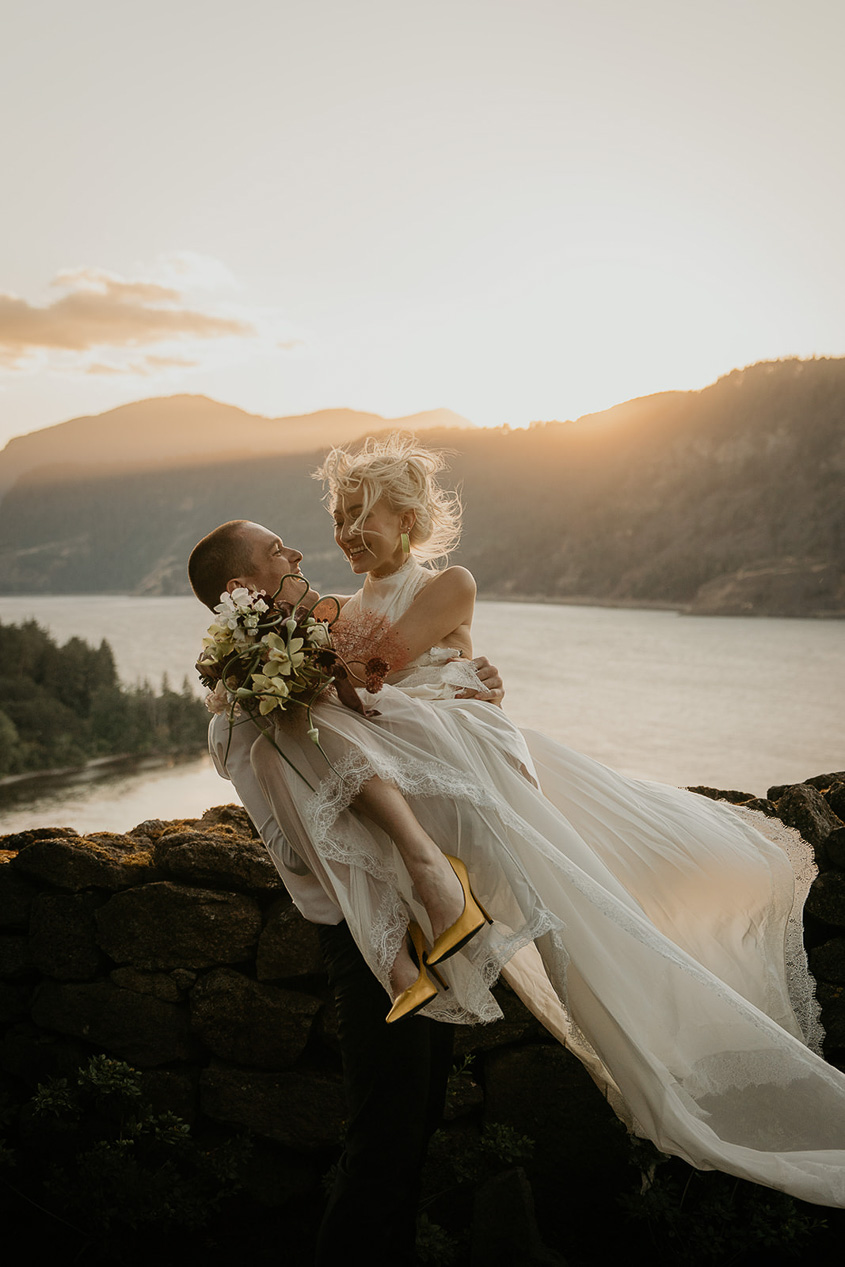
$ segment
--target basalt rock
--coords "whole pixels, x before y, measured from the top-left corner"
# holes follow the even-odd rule
[[[557,1045],[537,1044],[523,1047],[507,1048],[490,1053],[485,1060],[485,1123],[504,1123],[534,1140],[535,1148],[532,1169],[556,1176],[558,1184],[576,1186],[594,1181],[600,1173],[606,1181],[609,1171],[627,1166],[627,1158],[623,1131],[614,1113],[601,1096],[595,1094],[595,1087],[585,1069],[573,1055]]]
[[[7,981],[16,981],[30,974],[32,965],[31,952],[28,939],[20,934],[7,933],[0,935],[0,979]]]
[[[230,969],[220,968],[202,977],[191,993],[191,1025],[193,1031],[215,1056],[242,1066],[279,1070],[289,1068],[304,1052],[314,1019],[321,1006],[321,1000],[302,993],[260,983]]]
[[[36,896],[40,891],[39,887],[23,876],[15,872],[10,864],[14,855],[12,853],[5,864],[0,864],[0,927],[7,929],[28,930],[32,906]]]
[[[42,892],[33,901],[30,928],[30,951],[33,962],[46,977],[62,980],[86,980],[95,976],[104,965],[104,957],[97,944],[96,935],[95,912],[105,899],[100,895],[86,892],[80,893],[59,894]]]
[[[22,832],[9,834],[0,837],[0,843],[3,849],[14,853],[37,841],[61,838],[81,838],[76,830],[71,828],[57,826],[28,829]]]
[[[838,781],[845,781],[845,771],[839,771],[810,777],[803,781],[822,792],[825,791]]]
[[[502,1018],[491,1026],[459,1026],[455,1038],[455,1052],[458,1057],[519,1043],[525,1043],[534,1040],[545,1040],[547,1032],[540,1022],[532,1015],[519,997],[505,983],[499,983],[494,989],[494,994],[503,1014]]]
[[[794,784],[775,785],[768,790],[767,795],[771,800],[776,801],[786,792],[789,787],[803,785],[812,787],[821,792],[825,792],[838,781],[845,781],[845,772],[832,772],[811,777]]]
[[[159,1110],[169,1108],[207,1131],[248,1129],[261,1138],[260,1147],[296,1179],[306,1199],[318,1202],[317,1180],[339,1146],[345,1113],[335,1011],[328,996],[316,931],[290,903],[240,807],[221,807],[197,819],[172,822],[148,819],[124,837],[106,833],[85,837],[61,828],[15,835],[0,853],[0,1078],[32,1089],[49,1076],[65,1077],[99,1051],[142,1068],[145,1087]],[[504,1123],[535,1141],[534,1159],[525,1164],[539,1201],[558,1202],[562,1182],[573,1192],[618,1186],[627,1158],[624,1132],[576,1058],[553,1042],[516,996],[502,983],[495,990],[505,1017],[494,1025],[461,1028],[456,1035],[457,1058],[471,1057],[447,1115],[447,1142],[480,1123]],[[794,820],[808,805],[828,868],[813,886],[807,907],[829,1056],[845,1053],[845,828],[836,816],[837,778],[821,777],[780,791],[778,806],[740,791],[695,790]],[[509,1192],[521,1219],[528,1212],[517,1183]]]
[[[474,1199],[470,1267],[566,1267],[566,1260],[544,1244],[536,1220],[534,1197],[527,1174],[521,1166],[494,1176],[482,1183],[476,1191]]]
[[[824,841],[824,851],[828,862],[837,869],[845,870],[845,826],[834,829]]]
[[[810,969],[818,979],[836,985],[845,985],[845,937],[839,937],[812,948],[808,955]]]
[[[832,784],[823,794],[831,810],[841,819],[845,822],[845,780],[839,779]]]
[[[687,790],[714,800],[721,800],[736,805],[761,812],[771,817],[777,816],[777,809],[773,802],[766,798],[758,798],[749,793],[733,790],[716,789],[706,786],[691,786]]]
[[[764,814],[768,817],[778,817],[778,812],[776,804],[767,798],[753,798],[743,804],[743,808],[757,811]]]
[[[205,828],[217,826],[234,828],[235,832],[245,837],[260,840],[259,834],[245,809],[241,805],[232,803],[210,808],[204,812],[198,823]]]
[[[263,844],[240,833],[232,825],[220,825],[211,831],[185,831],[159,836],[154,852],[155,862],[162,872],[177,878],[221,888],[253,893],[284,891],[282,882]]]
[[[823,873],[815,880],[810,890],[805,907],[806,912],[826,924],[845,929],[845,872],[832,870]]]
[[[753,793],[734,790],[717,789],[707,786],[690,786],[688,790],[697,794],[716,800],[723,800],[733,804],[745,804],[755,798]]]
[[[118,890],[143,883],[155,878],[155,870],[150,851],[133,838],[109,833],[97,833],[86,837],[72,836],[41,838],[23,846],[8,864],[29,877],[55,887],[75,892],[91,888]]]
[[[29,991],[14,982],[0,981],[0,1026],[6,1027],[26,1016],[28,1012],[29,1002]]]
[[[204,1113],[214,1120],[249,1129],[257,1134],[307,1154],[337,1145],[341,1137],[345,1106],[341,1081],[324,1075],[294,1071],[283,1073],[236,1069],[215,1063],[205,1070],[200,1081],[201,1106]]]
[[[186,969],[178,969],[171,972],[150,972],[128,966],[113,970],[110,974],[110,980],[120,988],[151,996],[166,1002],[178,1003],[187,998],[188,992],[197,979],[197,974]]]
[[[821,981],[817,982],[817,996],[822,1009],[822,1015],[825,1032],[825,1054],[845,1051],[845,985]]]
[[[257,964],[257,975],[259,980],[283,980],[323,973],[323,964],[316,926],[303,919],[298,910],[286,899],[274,904],[258,943]]]
[[[777,799],[777,808],[778,816],[784,823],[797,829],[804,838],[815,847],[821,845],[832,831],[845,825],[831,809],[820,792],[814,787],[808,784],[798,784],[787,788]]]
[[[163,882],[144,885],[114,896],[97,913],[98,942],[102,950],[117,963],[131,963],[140,968],[163,971],[179,968],[197,969],[225,963],[238,963],[250,959],[261,927],[261,912],[253,899],[244,895]]]
[[[33,1000],[32,1019],[39,1027],[75,1037],[141,1068],[187,1059],[191,1056],[186,1012],[182,1008],[149,996],[122,989],[107,981],[87,984],[70,984],[47,981],[39,987]]]

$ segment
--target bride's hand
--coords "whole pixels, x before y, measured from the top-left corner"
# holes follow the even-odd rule
[[[484,685],[484,691],[467,689],[461,690],[456,693],[456,698],[475,698],[501,706],[504,695],[504,686],[498,669],[484,656],[474,658],[471,662]]]

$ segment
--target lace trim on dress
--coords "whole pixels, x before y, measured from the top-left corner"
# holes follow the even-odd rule
[[[375,762],[356,749],[348,754],[310,800],[307,816],[314,825],[313,840],[318,851],[328,859],[363,868],[388,883],[395,894],[398,874],[378,850],[350,844],[341,833],[332,830],[340,813],[354,800],[363,782],[374,774],[394,783],[404,794],[420,797],[445,796],[467,800],[477,807],[493,810],[502,822],[544,854],[590,903],[642,943],[655,949],[743,1013],[765,1031],[771,1022],[762,1014],[757,1022],[745,1003],[731,989],[657,933],[633,901],[630,907],[612,899],[602,886],[551,848],[546,840],[488,788],[440,763],[379,755]],[[551,930],[561,930],[562,920],[541,906],[531,926],[521,929],[479,964],[489,990],[507,959],[521,946]],[[425,1013],[439,1019],[496,1019],[501,1013],[480,978],[478,991],[473,990],[461,1010],[445,995],[439,995]],[[390,923],[394,935],[385,940],[381,971],[389,971],[405,930],[398,916]],[[554,973],[554,986],[567,1012],[565,969]]]
[[[391,896],[371,933],[377,956],[376,974],[388,989],[390,970],[408,927],[408,912],[398,891],[399,874],[380,849],[362,846],[360,836],[354,845],[334,827],[341,813],[352,805],[364,782],[375,775],[393,783],[405,794],[420,797],[444,796],[470,801],[473,805],[501,812],[504,803],[481,784],[457,773],[447,766],[380,755],[377,765],[356,748],[335,763],[334,773],[322,781],[320,788],[308,801],[305,814],[312,825],[312,841],[319,854],[326,860],[362,868],[387,884]],[[464,1007],[441,992],[421,1013],[426,1016],[455,1023],[484,1023],[500,1019],[503,1013],[490,992],[504,965],[518,950],[561,925],[560,919],[541,907],[531,922],[505,934],[499,924],[472,941],[463,953],[476,970],[477,981],[465,989]],[[522,821],[513,815],[515,825]]]
[[[545,856],[594,907],[608,916],[636,940],[658,952],[716,994],[766,1033],[770,1022],[762,1013],[758,1019],[735,992],[656,931],[632,898],[630,907],[611,897],[601,885],[567,860],[495,793],[473,779],[431,759],[426,762],[374,753],[369,758],[357,748],[345,756],[308,802],[307,815],[313,826],[313,842],[318,852],[328,859],[363,868],[394,886],[398,874],[378,850],[351,845],[331,829],[340,813],[355,799],[363,783],[374,774],[395,784],[404,794],[417,797],[445,796],[470,801],[475,807],[492,810],[504,824]],[[562,921],[537,901],[546,927],[514,943],[514,948],[552,928],[562,928]],[[559,979],[553,983],[565,1004],[565,980]],[[491,962],[503,962],[496,955]]]

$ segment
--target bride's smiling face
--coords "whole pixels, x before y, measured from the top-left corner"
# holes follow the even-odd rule
[[[359,491],[339,497],[333,511],[335,526],[335,540],[346,556],[354,573],[359,574],[369,573],[377,577],[387,576],[398,569],[407,557],[402,549],[401,534],[412,530],[414,518],[411,512],[400,514],[393,511],[385,499],[377,501],[361,525],[357,523],[362,510],[362,500]]]

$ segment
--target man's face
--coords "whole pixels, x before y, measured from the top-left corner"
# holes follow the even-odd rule
[[[227,587],[230,591],[240,585],[263,591],[272,596],[276,594],[283,577],[293,574],[302,577],[299,566],[303,557],[300,551],[285,545],[279,536],[259,524],[249,523],[242,530],[242,535],[251,552],[251,572],[231,579]],[[302,582],[291,579],[284,582],[279,598],[296,605],[306,602],[309,606],[317,601],[318,595],[310,588],[305,592]]]

